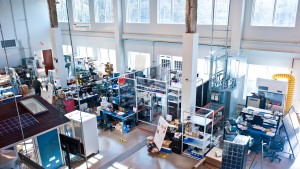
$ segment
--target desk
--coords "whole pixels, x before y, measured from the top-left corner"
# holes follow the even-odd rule
[[[106,115],[111,116],[114,118],[116,118],[122,121],[122,132],[124,132],[125,126],[125,121],[129,118],[136,115],[135,114],[134,112],[128,112],[123,115],[119,115],[116,113],[111,112],[106,110],[102,110],[102,113]],[[136,123],[136,122],[137,121],[133,122]]]
[[[266,132],[258,130],[251,128],[246,129],[248,130],[244,130],[250,132],[250,133],[259,134],[260,135],[268,138],[272,138],[274,136],[268,135],[267,136]],[[275,137],[275,134],[274,135]]]
[[[272,134],[268,134],[264,131],[262,131],[258,129],[253,128],[253,126],[249,127],[248,128],[243,130],[239,125],[239,127],[241,130],[250,132],[251,133],[260,135],[268,138],[272,138],[277,133],[279,126],[280,128],[280,123],[282,114],[273,114],[273,112],[269,110],[267,110],[251,107],[250,106],[248,107],[243,109],[242,114],[243,112],[244,119],[247,123],[249,122],[255,124],[255,122],[252,122],[252,118],[253,120],[255,116],[259,116],[263,120],[261,126],[265,128],[270,129],[272,130]],[[251,111],[248,110],[253,110]]]
[[[17,86],[11,87],[13,86],[8,86],[10,87],[0,88],[0,93],[3,93],[12,92],[16,95],[20,94],[19,93],[18,88]]]
[[[14,97],[11,97],[7,98],[0,100],[0,102],[4,103],[8,103],[14,101]],[[23,96],[21,95],[17,95],[15,96],[17,100],[21,98]]]

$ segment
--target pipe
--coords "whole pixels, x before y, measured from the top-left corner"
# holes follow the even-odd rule
[[[288,80],[288,90],[286,98],[285,109],[285,113],[287,113],[292,106],[293,99],[294,93],[295,83],[295,79],[293,75],[289,74],[276,74],[272,76],[272,79],[275,80],[284,79]]]
[[[30,34],[28,24],[27,14],[26,11],[25,2],[26,1],[22,0],[24,14],[25,20],[26,30],[28,38],[27,39],[28,45],[30,56],[31,58],[33,56],[32,51],[32,49],[30,41]]]

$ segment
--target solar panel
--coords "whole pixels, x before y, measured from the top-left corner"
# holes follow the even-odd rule
[[[222,169],[244,169],[247,161],[247,152],[248,150],[247,145],[236,144],[236,143],[224,140],[224,144],[222,156]]]
[[[2,137],[11,134],[20,130],[20,128],[19,117],[17,116],[4,120],[0,121],[0,137]],[[20,117],[21,122],[22,126],[22,129],[25,129],[33,126],[39,123],[30,113],[25,113],[27,114],[21,114]]]

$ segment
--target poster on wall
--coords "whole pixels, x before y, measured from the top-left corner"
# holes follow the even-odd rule
[[[169,125],[167,121],[161,116],[160,116],[157,128],[155,134],[154,138],[154,142],[159,150],[161,150],[161,148],[163,144],[166,133]]]
[[[51,104],[52,104],[53,98],[53,92],[54,88],[52,84],[50,83],[48,83],[48,93],[47,91],[48,95],[47,93],[47,99],[46,100]]]

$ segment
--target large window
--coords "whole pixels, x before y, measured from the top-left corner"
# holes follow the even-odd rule
[[[163,67],[167,67],[171,69],[171,70],[175,70],[182,71],[182,57],[178,56],[172,56],[164,55],[160,55],[160,63],[162,66]]]
[[[272,79],[272,77],[274,74],[281,73],[289,73],[289,69],[288,68],[278,67],[274,67],[258,65],[249,64],[248,66],[248,70],[246,82],[245,83],[244,98],[249,95],[251,95],[252,92],[256,92],[256,84],[257,78]]]
[[[127,20],[126,18],[127,23],[149,23],[150,21],[150,7],[149,0],[127,0]]]
[[[103,23],[113,23],[114,21],[113,3],[113,0],[96,0],[96,5],[95,3],[96,9],[96,22]]]
[[[72,49],[70,45],[63,45],[63,54],[66,55],[71,55],[72,53]]]
[[[183,24],[185,21],[185,13],[186,7],[185,9],[186,4],[186,0],[159,0],[159,13],[158,22],[161,23],[168,23]]]
[[[197,20],[197,21],[199,25],[210,25],[212,24],[213,10],[213,1],[211,0],[198,0]],[[215,13],[214,18],[214,24],[217,25],[227,25],[229,12],[229,4],[230,0],[215,0],[214,13]]]
[[[89,0],[74,0],[74,6],[73,4],[74,10],[74,21],[77,22],[90,22],[89,5]]]
[[[93,48],[91,47],[85,47],[79,46],[78,45],[77,50],[78,57],[83,58],[89,58],[93,59],[94,55],[93,52]]]
[[[58,3],[56,4],[57,14],[58,22],[68,22],[67,10],[66,5],[66,0],[59,0],[57,1]]]
[[[151,58],[149,53],[132,52],[128,52],[128,70],[130,67],[130,70],[141,70],[147,68],[149,68],[151,65]]]
[[[251,25],[254,26],[265,26],[284,27],[295,27],[296,15],[297,14],[298,0],[254,0],[252,18]]]
[[[98,48],[97,50],[98,56],[97,60],[98,64],[98,68],[102,68],[101,69],[104,73],[104,64],[107,64],[108,62],[112,64],[113,64],[114,70],[115,71],[117,71],[116,56],[116,51],[112,49],[110,49]]]

